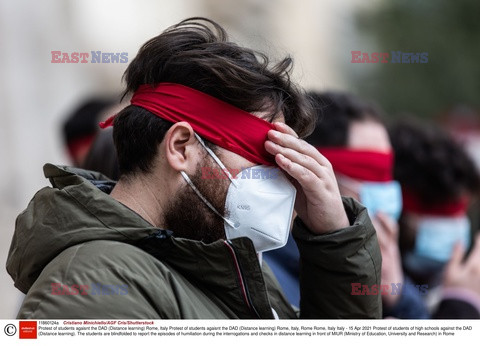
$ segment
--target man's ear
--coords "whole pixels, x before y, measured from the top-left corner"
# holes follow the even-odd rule
[[[188,122],[177,122],[166,133],[163,141],[166,159],[171,168],[177,171],[189,171],[196,166],[196,159],[198,156],[198,152],[197,139],[195,138],[194,131]]]

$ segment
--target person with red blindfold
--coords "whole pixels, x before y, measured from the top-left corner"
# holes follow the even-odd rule
[[[352,296],[350,283],[360,277],[369,285],[380,285],[381,258],[375,232],[365,209],[352,199],[341,197],[330,163],[318,150],[301,139],[313,130],[315,119],[306,95],[290,81],[289,71],[292,62],[289,57],[272,66],[265,55],[233,44],[221,26],[206,18],[191,18],[173,26],[144,44],[125,72],[126,94],[131,95],[131,104],[101,124],[103,128],[112,126],[120,173],[119,182],[114,182],[95,172],[47,164],[43,169],[53,186],[37,193],[25,212],[18,217],[7,264],[8,271],[21,291],[27,294],[18,318],[143,318],[204,319],[223,318],[381,318],[380,296]],[[262,260],[262,253],[286,245],[295,209],[297,216],[293,222],[293,232],[302,259],[301,302],[299,311],[289,304],[270,269]],[[222,171],[223,177],[214,179],[205,178],[201,172]]]
[[[399,318],[428,318],[429,316],[421,298],[422,291],[412,285],[411,281],[403,275],[397,238],[398,234],[397,221],[401,213],[402,203],[401,189],[399,183],[393,180],[393,172],[394,156],[387,131],[381,119],[380,112],[375,106],[346,93],[336,92],[316,93],[309,93],[317,112],[318,120],[315,131],[306,140],[331,162],[342,195],[352,197],[361,202],[366,207],[376,229],[382,252],[382,285],[389,287],[382,295],[384,316],[391,316]],[[286,247],[265,255],[265,259],[280,278],[284,278],[280,282],[286,286],[285,290],[294,303],[300,298],[298,290],[292,282],[298,281],[298,275],[295,270],[299,260],[299,256],[291,239]],[[363,286],[363,282],[355,282]]]
[[[62,128],[62,132],[67,150],[73,166],[79,167],[83,167],[88,152],[92,145],[99,130],[98,126],[98,122],[102,120],[105,115],[114,108],[115,102],[114,98],[90,98],[82,103],[66,118]]]
[[[472,243],[470,220],[467,213],[471,201],[480,191],[480,177],[473,161],[461,146],[455,142],[448,134],[432,124],[423,124],[418,121],[407,119],[392,125],[390,131],[393,146],[396,154],[394,175],[402,185],[403,209],[400,221],[400,243],[405,271],[416,281],[430,284],[427,299],[430,310],[436,311],[435,316],[446,318],[480,318],[480,251],[479,240],[465,263],[461,263],[465,251]]]

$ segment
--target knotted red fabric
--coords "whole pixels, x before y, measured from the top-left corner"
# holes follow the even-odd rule
[[[380,182],[384,182],[393,180],[393,161],[394,157],[393,152],[381,152],[365,150],[354,150],[346,148],[330,147],[317,147],[317,150],[329,160],[333,167],[334,171],[358,180]]]
[[[179,84],[169,83],[160,83],[154,87],[150,85],[141,85],[133,95],[131,104],[146,109],[161,118],[174,123],[184,121],[189,123],[197,134],[211,142],[225,149],[233,152],[254,163],[269,165],[275,165],[274,157],[265,150],[264,144],[267,139],[267,132],[275,127],[272,124],[249,113],[200,91]],[[114,115],[99,125],[103,128],[114,125]]]

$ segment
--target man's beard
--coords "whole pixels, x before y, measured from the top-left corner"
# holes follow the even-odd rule
[[[201,241],[205,243],[210,243],[225,238],[224,221],[209,208],[199,197],[188,184],[180,190],[167,207],[164,215],[165,225],[167,229],[172,231],[175,237],[184,238]],[[189,178],[194,185],[214,208],[222,215],[226,215],[225,210],[225,204],[226,194],[230,181],[225,177],[227,179],[203,179],[200,165],[198,165],[195,174]]]

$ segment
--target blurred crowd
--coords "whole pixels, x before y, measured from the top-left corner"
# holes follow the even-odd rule
[[[472,228],[479,216],[476,206],[480,184],[478,170],[473,161],[459,142],[444,129],[432,122],[422,122],[412,116],[386,124],[388,117],[371,101],[364,101],[346,92],[311,92],[310,95],[318,111],[318,121],[315,131],[306,140],[317,148],[332,163],[342,195],[353,197],[366,206],[376,230],[382,255],[382,285],[386,286],[383,294],[378,287],[378,294],[382,294],[384,317],[414,319],[437,318],[478,318],[480,305],[478,279],[480,245],[476,229]],[[299,266],[299,254],[291,238],[284,248],[265,254],[265,258],[277,274],[291,302],[295,304],[301,303],[298,286]],[[360,288],[351,291],[360,294],[371,294],[371,288]]]
[[[382,255],[382,287],[375,288],[352,285],[352,294],[382,294],[383,317],[404,319],[453,318],[480,318],[480,240],[477,229],[471,227],[479,223],[480,213],[477,206],[480,188],[480,179],[477,167],[459,140],[436,123],[418,120],[414,115],[393,122],[372,100],[366,101],[347,92],[327,92],[311,91],[307,93],[315,107],[318,117],[315,131],[305,139],[331,162],[342,195],[353,197],[367,207],[376,231]],[[73,165],[102,173],[114,181],[120,177],[111,127],[102,131],[97,125],[110,114],[116,100],[98,100],[86,101],[66,119],[63,131],[66,145]],[[292,305],[300,307],[299,268],[299,252],[291,235],[285,247],[264,253],[263,258],[273,270]]]

